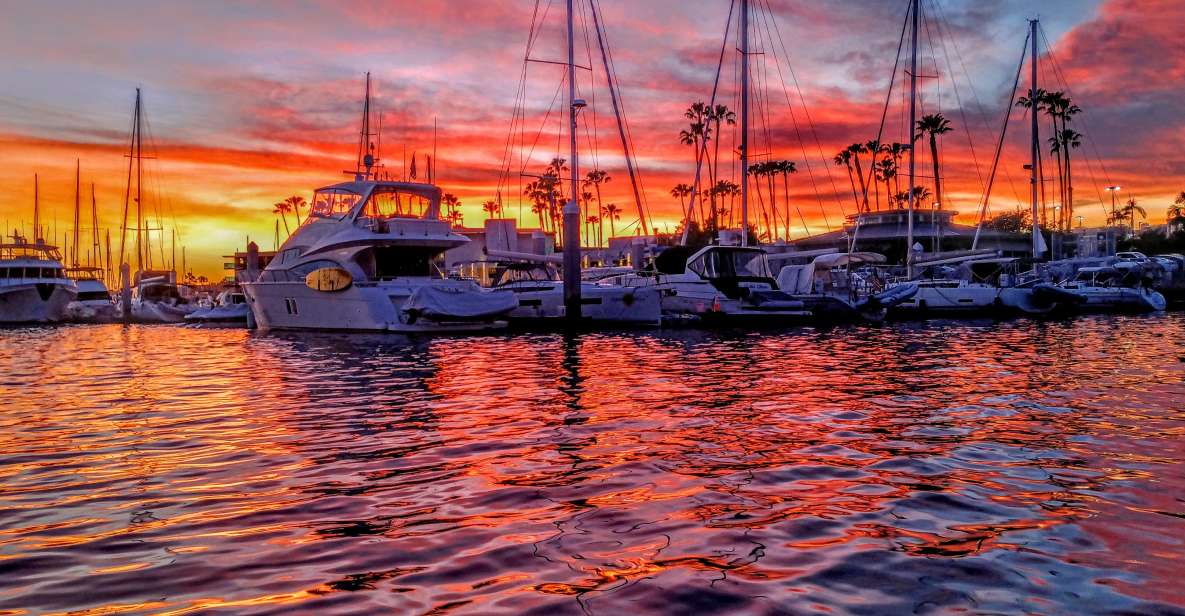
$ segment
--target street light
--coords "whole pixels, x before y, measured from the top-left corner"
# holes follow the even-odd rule
[[[1113,220],[1117,209],[1116,198],[1116,193],[1121,190],[1121,186],[1117,185],[1108,186],[1104,189],[1111,193],[1112,197],[1112,210],[1111,214]]]

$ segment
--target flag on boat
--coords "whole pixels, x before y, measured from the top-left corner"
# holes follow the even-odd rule
[[[1042,254],[1049,250],[1042,233],[1038,232],[1035,237],[1036,241],[1036,250],[1037,254]]]
[[[416,154],[413,152],[410,169],[409,176],[410,179],[413,180],[417,179]]]

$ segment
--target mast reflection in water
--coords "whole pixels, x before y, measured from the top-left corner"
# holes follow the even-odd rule
[[[1180,611],[1185,604],[1181,537],[1185,535],[1185,316],[1086,318],[1066,322],[942,323],[743,334],[692,332],[470,337],[417,340],[331,335],[267,336],[232,330],[112,326],[0,330],[0,613],[381,612],[687,613],[849,611],[883,613],[967,609],[992,612]]]

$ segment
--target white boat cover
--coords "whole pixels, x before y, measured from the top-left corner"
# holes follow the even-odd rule
[[[445,288],[433,286],[419,287],[405,302],[401,310],[407,314],[439,321],[459,321],[482,320],[505,315],[518,306],[518,298],[514,293],[507,291],[488,291]]]
[[[246,321],[250,310],[249,305],[245,303],[235,304],[199,309],[185,316],[186,321]]]

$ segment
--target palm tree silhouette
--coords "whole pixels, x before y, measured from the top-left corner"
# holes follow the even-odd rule
[[[859,143],[853,143],[846,148],[851,154],[856,171],[860,187],[862,206],[862,211],[869,211],[868,194],[867,186],[865,182],[861,165],[859,155],[866,152],[866,145]]]
[[[859,195],[856,188],[855,182],[855,178],[852,167],[852,153],[850,148],[846,148],[835,155],[833,161],[836,166],[844,166],[848,174],[854,198],[856,202],[857,210],[859,212],[860,204]]]
[[[1134,197],[1128,200],[1124,206],[1120,207],[1116,214],[1116,218],[1120,220],[1127,218],[1130,223],[1129,229],[1131,234],[1135,235],[1135,215],[1138,213],[1142,219],[1147,219],[1147,214],[1144,208],[1138,205]]]
[[[781,174],[783,179],[784,197],[784,215],[783,220],[785,227],[786,238],[789,239],[790,235],[791,218],[790,213],[790,200],[789,175],[798,172],[794,162],[786,160],[780,160],[773,166],[773,170]],[[806,226],[804,219],[799,210],[799,217],[803,220],[804,230]]]
[[[602,216],[608,219],[611,227],[611,238],[616,236],[615,227],[615,222],[620,219],[620,215],[622,211],[619,207],[612,203],[608,203],[602,209]]]
[[[764,236],[768,240],[772,240],[776,230],[776,208],[771,201],[770,207],[767,209],[762,198],[761,187],[761,183],[759,180],[754,182],[758,199],[759,206],[766,230]],[[759,178],[768,174],[768,170],[770,166],[771,162],[758,162],[749,166],[749,175],[755,178]],[[774,210],[774,222],[772,228],[771,226],[769,210]]]
[[[447,193],[442,196],[442,201],[446,208],[446,219],[452,226],[457,227],[461,226],[463,222],[463,215],[460,209],[461,203],[455,195]]]
[[[289,206],[291,211],[295,213],[296,225],[298,228],[302,222],[300,212],[301,207],[307,207],[307,201],[301,196],[297,195],[293,195],[284,200]]]
[[[290,235],[289,226],[286,219],[287,212],[291,211],[291,205],[287,199],[274,204],[273,209],[273,214],[279,214],[284,225],[286,235]]]
[[[940,177],[940,168],[938,155],[937,136],[952,131],[951,124],[942,114],[929,114],[917,121],[914,141],[920,140],[924,136],[928,135],[934,176],[934,192],[936,208],[942,210],[942,195]]]
[[[482,208],[487,215],[487,219],[492,219],[500,212],[501,208],[497,201],[492,200],[488,200],[483,203]]]

